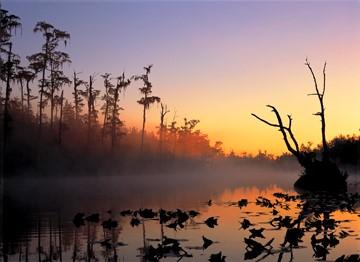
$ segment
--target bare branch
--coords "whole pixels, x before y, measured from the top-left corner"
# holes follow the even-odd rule
[[[267,124],[268,125],[275,127],[279,127],[280,129],[280,126],[269,122],[266,120],[262,118],[261,118],[255,114],[253,112],[251,115],[258,119],[259,120]]]
[[[288,115],[289,122],[288,129],[291,129],[292,122],[292,118],[291,115],[288,114],[287,117]]]
[[[325,93],[326,83],[326,68],[327,64],[325,61],[323,69],[323,84],[322,97],[323,97]]]
[[[312,75],[315,85],[315,87],[320,106],[320,112],[318,112],[312,115],[319,116],[320,116],[321,120],[321,133],[322,137],[323,153],[323,160],[328,161],[329,157],[329,149],[327,144],[325,131],[326,127],[325,118],[325,110],[323,102],[323,100],[326,88],[326,67],[327,63],[326,62],[324,63],[323,72],[323,88],[321,93],[319,92],[316,80],[316,78],[308,60],[306,58],[306,63],[305,63],[309,69]]]
[[[317,95],[318,95],[319,97],[320,93],[318,89],[318,86],[316,78],[312,68],[307,58],[306,57],[306,62],[305,64],[309,69],[311,73],[314,83]]]
[[[299,146],[297,141],[291,129],[292,123],[292,119],[291,115],[287,115],[289,120],[289,123],[288,128],[285,128],[286,130],[289,134],[291,138],[297,152],[300,153]]]
[[[295,156],[296,156],[300,163],[301,162],[302,162],[301,158],[302,158],[301,154],[299,150],[298,144],[291,129],[291,122],[292,120],[290,115],[288,115],[289,121],[289,127],[285,127],[283,124],[281,117],[279,113],[275,107],[270,105],[267,105],[267,107],[271,108],[275,115],[276,115],[278,122],[278,124],[274,124],[267,121],[259,117],[255,114],[251,114],[259,120],[269,125],[274,127],[278,127],[280,132],[282,133],[284,141],[288,150]],[[289,135],[292,141],[295,146],[295,150],[291,145],[289,141],[287,134]]]

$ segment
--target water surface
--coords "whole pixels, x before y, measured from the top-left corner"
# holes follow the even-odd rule
[[[182,261],[208,261],[211,254],[222,252],[226,257],[226,261],[243,261],[247,250],[244,240],[251,235],[249,230],[264,228],[263,234],[264,238],[252,238],[258,242],[264,244],[273,238],[271,254],[264,252],[253,260],[264,257],[264,261],[278,261],[280,255],[283,261],[290,261],[291,253],[285,248],[281,249],[287,230],[286,226],[278,229],[269,223],[274,217],[289,216],[294,220],[304,211],[303,206],[306,202],[312,203],[313,196],[289,201],[275,197],[274,192],[298,197],[292,186],[298,175],[298,171],[282,171],[278,169],[256,168],[248,167],[206,171],[183,174],[119,176],[75,177],[68,175],[64,178],[38,178],[31,177],[7,179],[3,207],[3,218],[2,247],[6,254],[2,259],[12,261],[114,261],[114,253],[118,261],[145,261],[144,256],[150,246],[157,247],[165,236],[179,241],[181,247],[190,257],[183,257]],[[315,259],[311,239],[315,233],[317,240],[333,234],[340,242],[329,249],[325,259],[334,260],[341,255],[360,254],[360,211],[356,208],[351,212],[334,203],[328,218],[338,221],[336,228],[316,233],[315,228],[310,228],[305,234],[298,248],[293,248],[293,257],[298,261],[311,261]],[[138,226],[130,226],[131,216],[121,216],[120,212],[127,209],[138,210],[144,208],[186,211],[193,210],[201,213],[184,224],[184,228],[173,229],[155,219],[141,219]],[[100,214],[101,223],[88,223],[77,228],[73,223],[74,215],[80,212],[89,215],[95,213]],[[104,229],[101,222],[108,219],[117,220],[118,226],[110,230]],[[208,217],[215,217],[219,224],[212,229],[203,223]],[[260,196],[274,203],[283,202],[270,208],[259,203]],[[350,192],[354,193],[359,191],[357,178],[351,178]],[[215,242],[206,249],[203,249],[203,236]],[[241,229],[241,222],[248,219],[253,225],[246,229]],[[109,248],[100,242],[105,239],[117,244]],[[242,199],[249,201],[246,206],[239,207],[237,202]],[[179,257],[170,257],[163,261],[178,261]],[[315,213],[309,213],[304,220],[313,218]],[[315,218],[324,219],[324,215],[320,212]],[[91,253],[89,256],[89,243],[91,243]]]

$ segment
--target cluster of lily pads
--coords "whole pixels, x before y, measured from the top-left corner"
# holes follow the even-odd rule
[[[351,235],[350,233],[343,230],[339,231],[337,229],[341,222],[350,222],[348,221],[337,221],[329,215],[336,210],[347,212],[355,212],[354,207],[360,200],[360,194],[331,194],[322,192],[297,195],[290,195],[282,193],[274,193],[275,200],[273,201],[263,197],[257,197],[255,204],[259,206],[271,209],[271,213],[274,218],[267,222],[276,230],[285,229],[286,231],[283,242],[277,250],[272,245],[274,238],[270,239],[264,245],[254,239],[261,238],[266,238],[263,234],[266,228],[254,228],[252,223],[246,218],[240,223],[241,229],[248,230],[250,234],[248,238],[244,238],[246,249],[244,260],[253,259],[262,260],[271,255],[279,254],[278,261],[281,261],[285,253],[290,253],[290,261],[293,261],[293,249],[300,248],[299,243],[303,242],[303,238],[306,232],[312,233],[311,240],[311,244],[313,251],[313,257],[317,260],[326,260],[330,248],[333,248],[340,243],[340,240]],[[297,217],[293,218],[289,216],[285,216],[279,215],[279,209],[290,210],[290,205],[292,201],[300,211]],[[335,260],[336,262],[347,261],[352,261],[360,262],[360,257],[357,253],[349,256],[344,255]],[[244,200],[238,202],[239,209],[244,206]],[[234,203],[229,204],[234,206]]]
[[[339,221],[332,218],[331,213],[337,210],[349,212],[355,212],[355,207],[360,201],[360,194],[340,194],[318,193],[295,195],[280,193],[273,193],[274,199],[272,200],[259,196],[253,204],[268,209],[273,218],[265,223],[273,230],[285,230],[284,240],[279,247],[274,247],[274,238],[266,240],[265,234],[268,229],[262,227],[258,227],[246,217],[240,223],[240,230],[245,230],[250,234],[244,238],[245,247],[244,260],[255,259],[259,261],[271,256],[277,255],[280,262],[284,259],[284,254],[289,253],[291,262],[294,256],[293,250],[301,247],[305,234],[311,234],[311,244],[314,260],[326,260],[330,250],[338,245],[342,239],[352,235],[353,231],[338,230],[340,223],[349,221]],[[118,214],[124,217],[128,217],[131,227],[142,225],[149,220],[158,221],[162,228],[166,227],[175,231],[182,230],[188,225],[205,225],[210,228],[218,226],[218,217],[212,216],[204,220],[197,221],[200,214],[197,210],[184,211],[179,209],[173,210],[166,210],[162,209],[156,210],[146,208],[137,210],[123,210]],[[168,237],[164,235],[162,230],[161,239],[156,239],[157,245],[146,245],[141,249],[143,261],[159,261],[169,257],[175,257],[179,260],[192,257],[189,248],[181,247],[181,240]],[[86,226],[86,224],[101,224],[104,230],[104,240],[88,243],[88,250],[92,250],[92,245],[98,243],[107,250],[113,250],[115,261],[117,258],[116,247],[126,244],[114,241],[109,233],[119,226],[117,221],[110,218],[100,221],[100,214],[85,215],[84,213],[77,213],[72,221],[76,227]],[[336,262],[360,262],[359,254],[348,255],[344,255],[336,259]],[[210,254],[209,262],[225,262],[226,256],[221,252]],[[227,206],[236,206],[241,209],[247,206],[250,202],[245,198],[235,202],[226,202]],[[298,209],[297,216],[295,217],[281,215],[281,210],[289,210],[294,207]],[[216,242],[202,235],[202,250],[206,249],[211,245]],[[206,204],[210,206],[214,204],[210,199]]]
[[[130,224],[132,227],[136,227],[148,220],[154,220],[159,221],[160,224],[176,231],[183,229],[188,223],[197,224],[203,224],[210,228],[213,228],[218,225],[218,217],[209,217],[205,220],[200,222],[195,221],[195,218],[200,214],[197,210],[183,211],[179,209],[173,211],[169,210],[160,209],[156,211],[152,209],[144,208],[146,209],[132,210],[122,210],[119,214],[124,217],[129,217]],[[180,241],[176,239],[170,238],[164,235],[157,246],[157,247],[150,245],[145,247],[143,251],[143,258],[147,261],[158,261],[167,257],[177,257],[181,259],[185,257],[193,257],[180,245]],[[101,222],[99,213],[87,215],[83,213],[77,213],[73,219],[73,223],[77,228],[88,225],[101,223],[104,230],[104,236],[106,236],[105,231],[111,231],[117,227],[118,227],[118,222],[110,218]],[[117,258],[116,251],[117,246],[126,245],[122,242],[114,243],[110,237],[104,239],[101,241],[95,241],[89,245],[92,245],[97,243],[109,250],[114,250],[114,257]],[[215,262],[218,261],[224,261],[224,257],[220,253],[210,255],[209,261]],[[203,236],[203,249],[206,249],[215,242]]]

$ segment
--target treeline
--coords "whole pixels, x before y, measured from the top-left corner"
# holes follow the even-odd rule
[[[1,95],[0,93],[2,167],[5,167],[5,173],[22,173],[26,172],[45,173],[118,171],[126,169],[137,171],[161,165],[162,167],[180,162],[193,163],[200,160],[206,160],[223,155],[220,142],[216,142],[215,146],[211,146],[208,137],[197,128],[200,120],[184,118],[183,123],[178,123],[175,118],[168,125],[166,117],[170,111],[160,97],[154,96],[150,76],[152,65],[144,67],[144,73],[127,77],[124,72],[119,76],[113,76],[109,73],[91,75],[83,80],[75,70],[71,76],[65,74],[63,67],[71,63],[70,55],[64,51],[71,35],[46,22],[38,22],[34,28],[34,33],[42,37],[43,41],[39,51],[22,59],[13,50],[13,37],[21,26],[20,18],[10,13],[6,10],[0,9],[0,65]],[[142,126],[140,130],[126,126],[121,116],[122,107],[120,99],[127,88],[135,82],[139,82],[143,85],[139,89],[141,96],[137,102],[141,106]],[[147,113],[154,103],[160,104],[159,124],[155,133],[146,131]],[[103,82],[103,92],[95,88],[95,78]],[[71,97],[64,97],[64,88],[71,89]],[[14,88],[19,88],[19,96],[14,95]]]
[[[336,137],[329,141],[329,152],[330,158],[334,160],[337,164],[344,165],[355,166],[360,167],[360,136],[355,134],[351,135],[340,135]],[[319,145],[314,148],[313,149],[310,145],[304,148],[307,151],[312,154],[319,155],[322,149],[320,145]]]
[[[356,168],[360,168],[360,136],[355,134],[351,135],[339,135],[332,139],[328,142],[330,158],[339,165],[345,167]],[[276,166],[293,168],[299,165],[293,155],[287,152],[277,156],[266,151],[260,151],[255,154],[245,152],[238,154],[232,151],[227,156],[228,159],[235,163],[242,164],[259,164]],[[302,144],[300,147],[301,151],[313,156],[316,159],[320,159],[322,150],[322,144],[315,145],[309,141],[306,145]]]

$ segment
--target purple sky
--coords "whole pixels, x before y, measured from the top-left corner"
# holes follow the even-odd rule
[[[309,58],[317,72],[321,72],[322,62],[328,61],[329,86],[327,99],[330,137],[340,133],[357,133],[360,121],[359,115],[360,35],[360,1],[338,1],[219,2],[208,2],[198,1],[184,2],[164,1],[160,2],[144,1],[127,2],[119,1],[59,1],[3,1],[4,8],[21,17],[23,25],[21,34],[16,35],[14,49],[23,57],[38,51],[42,40],[39,34],[31,33],[36,21],[44,20],[61,29],[71,33],[70,45],[65,49],[71,56],[73,63],[65,70],[82,72],[82,76],[87,79],[89,74],[110,72],[115,76],[124,71],[130,75],[141,73],[143,65],[154,64],[152,75],[155,95],[159,95],[172,111],[170,115],[172,119],[175,109],[179,123],[183,117],[200,119],[202,130],[210,135],[211,140],[223,140],[227,149],[254,152],[261,148],[277,153],[284,151],[281,139],[274,130],[268,129],[250,117],[251,111],[271,117],[263,106],[270,103],[276,105],[284,113],[293,113],[295,130],[299,135],[301,141],[319,141],[318,120],[310,115],[317,110],[316,100],[305,95],[312,92],[312,83],[304,64],[305,57]],[[140,126],[141,111],[136,102],[139,96],[136,83],[128,91],[122,102],[125,109],[123,117],[128,125]],[[159,107],[151,108],[149,127],[154,128],[158,123]],[[102,80],[97,77],[97,87],[102,88]],[[68,89],[64,91],[69,95],[72,91]]]

